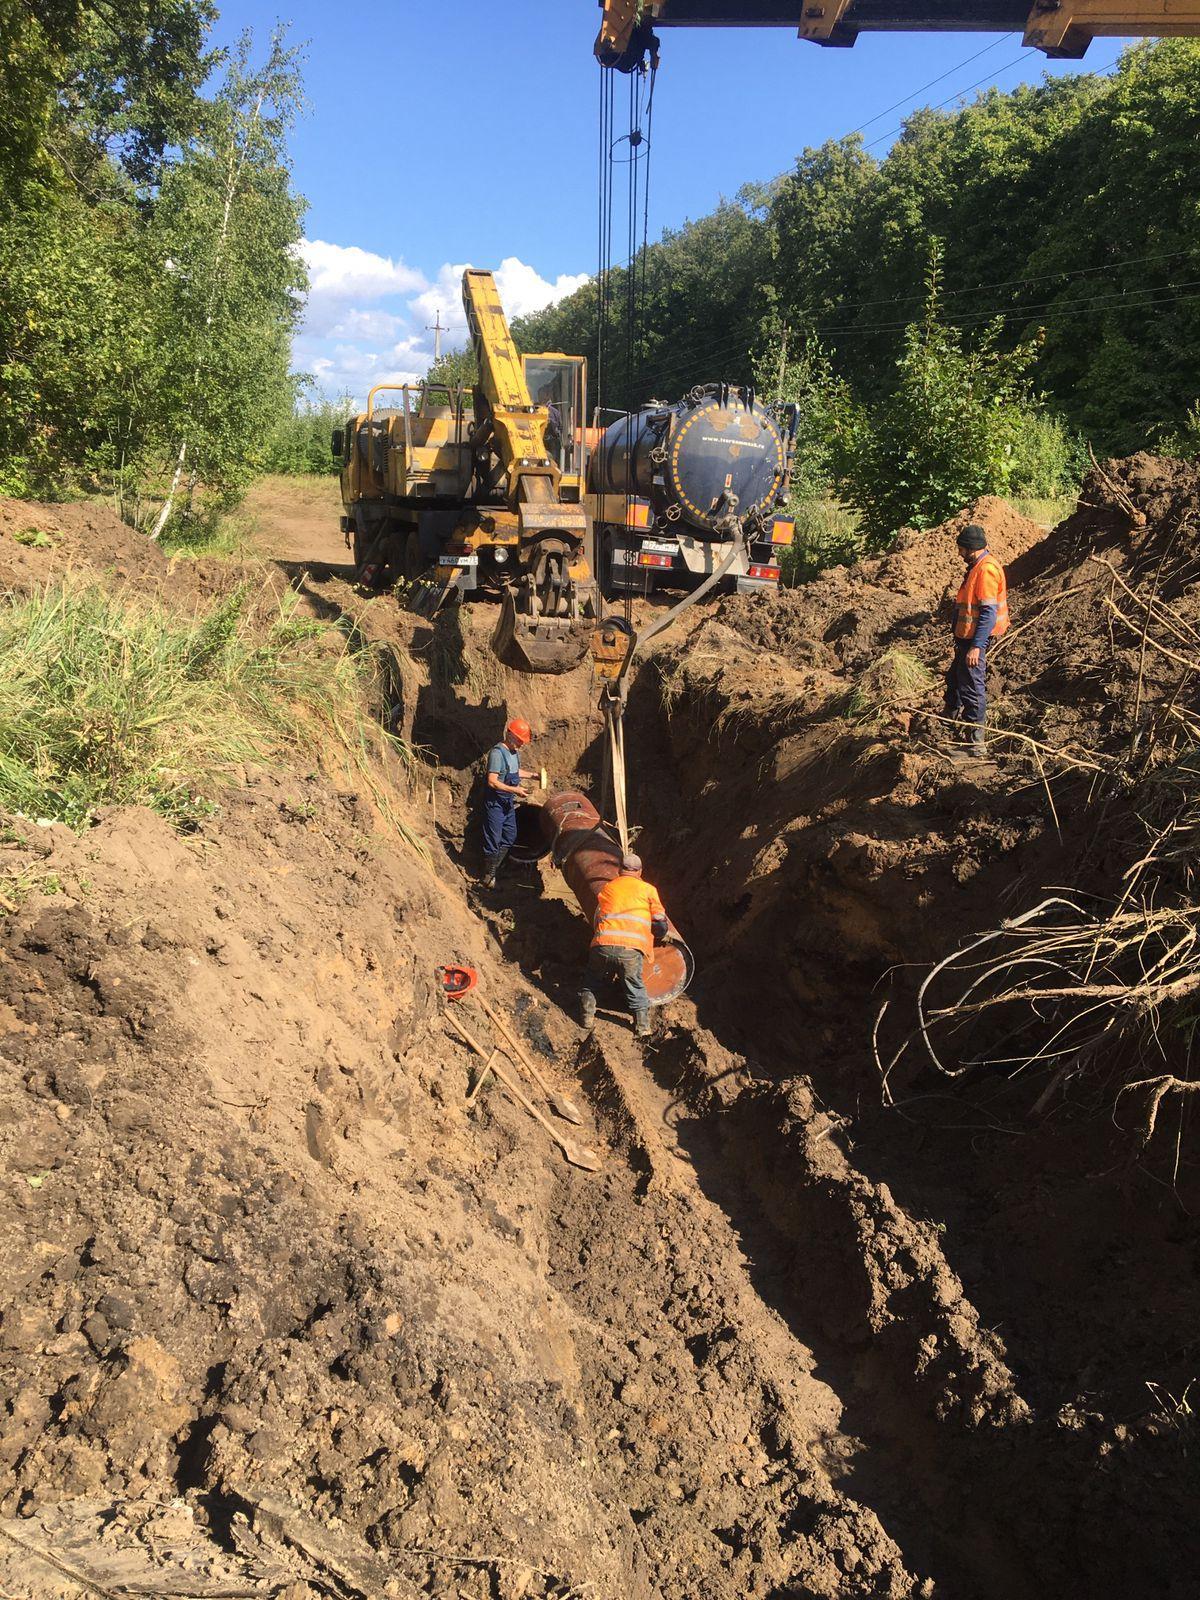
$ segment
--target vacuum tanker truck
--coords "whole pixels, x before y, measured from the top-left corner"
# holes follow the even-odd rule
[[[728,556],[730,542],[745,533],[745,541],[730,565],[724,583],[738,591],[775,588],[780,578],[779,553],[791,543],[794,530],[791,520],[779,514],[788,485],[797,414],[793,404],[777,409],[760,402],[751,388],[722,384],[697,385],[677,404],[654,402],[609,424],[595,442],[589,465],[587,499],[605,594],[646,593],[657,587],[694,588]]]

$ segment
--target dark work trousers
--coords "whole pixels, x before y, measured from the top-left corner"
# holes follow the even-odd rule
[[[973,668],[967,665],[967,653],[971,646],[970,641],[954,640],[954,659],[945,675],[946,697],[945,695],[945,715],[982,727],[985,721],[986,705],[985,678],[987,647],[981,645],[979,664]]]
[[[623,980],[627,1003],[630,1011],[635,1015],[648,1013],[649,998],[643,982],[644,955],[639,951],[620,946],[593,945],[590,950],[580,994],[585,1006],[589,997],[595,1003],[599,992],[613,977],[620,976]]]
[[[509,797],[501,795],[491,798],[494,791],[490,791],[483,804],[483,845],[486,865],[489,871],[494,871],[507,854],[517,837],[516,803]]]

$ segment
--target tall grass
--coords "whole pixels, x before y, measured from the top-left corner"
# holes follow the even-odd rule
[[[865,543],[858,529],[858,513],[833,500],[795,499],[787,507],[795,522],[795,533],[792,544],[782,552],[781,562],[784,585],[805,583],[828,568],[852,564],[864,554]]]
[[[301,760],[367,784],[392,823],[416,849],[424,848],[395,815],[379,765],[390,757],[410,766],[412,753],[373,721],[367,709],[375,671],[371,651],[352,651],[339,631],[299,616],[297,596],[276,597],[245,585],[187,616],[91,585],[67,581],[0,605],[0,806],[82,828],[102,806],[140,803],[182,823],[205,813],[245,762]]]

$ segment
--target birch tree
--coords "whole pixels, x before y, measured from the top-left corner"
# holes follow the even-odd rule
[[[286,138],[301,104],[298,53],[276,29],[263,65],[253,65],[251,36],[245,33],[226,62],[223,82],[207,106],[201,129],[164,178],[154,213],[153,229],[162,273],[161,422],[169,485],[151,535],[160,538],[173,515],[190,512],[193,489],[200,483],[218,499],[233,495],[250,477],[279,415],[291,409],[294,388],[289,375],[290,344],[306,279],[298,252],[304,203],[292,190]]]

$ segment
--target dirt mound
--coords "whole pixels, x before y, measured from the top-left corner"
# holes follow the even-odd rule
[[[0,587],[22,591],[56,579],[68,571],[108,575],[117,582],[166,582],[171,562],[152,540],[127,525],[109,507],[89,502],[53,504],[0,499]]]
[[[724,602],[717,615],[750,642],[784,655],[799,664],[856,670],[890,644],[909,643],[932,621],[949,617],[949,603],[961,582],[962,564],[955,547],[955,534],[969,522],[985,528],[991,549],[1008,568],[1045,538],[1045,529],[1020,515],[1004,500],[990,496],[981,498],[948,522],[928,531],[903,530],[888,554],[826,571],[810,583],[772,595],[737,596]]]
[[[68,576],[101,582],[112,587],[190,607],[245,582],[262,585],[273,594],[282,593],[288,579],[282,569],[253,561],[239,562],[217,558],[168,556],[149,536],[129,526],[109,507],[92,501],[60,504],[0,499],[0,592],[25,593]]]

